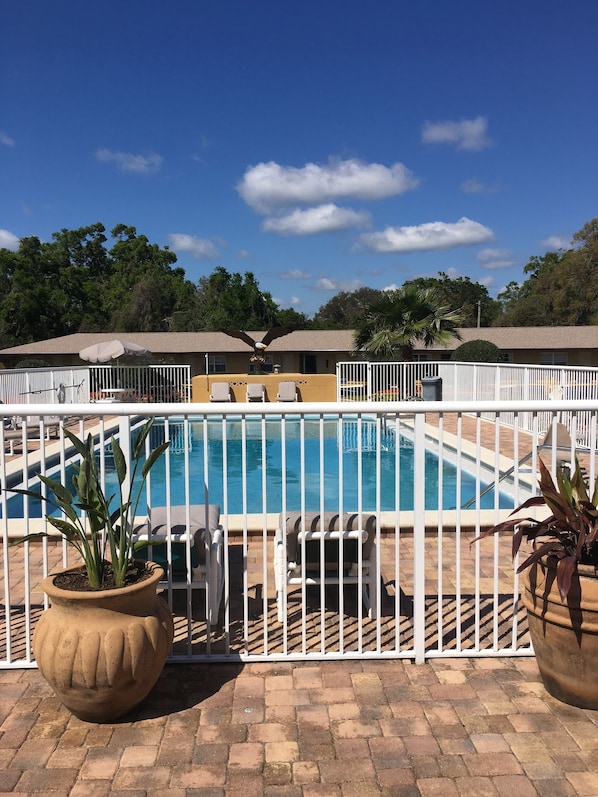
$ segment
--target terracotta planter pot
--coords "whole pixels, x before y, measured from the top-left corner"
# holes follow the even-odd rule
[[[40,585],[51,601],[51,607],[44,612],[36,627],[33,638],[33,650],[39,669],[65,706],[80,719],[98,722],[113,720],[131,710],[149,693],[162,671],[173,637],[173,619],[167,603],[156,594],[157,584],[163,576],[162,568],[150,562],[153,570],[151,577],[136,584],[118,589],[99,592],[80,592],[61,589],[54,585],[54,576],[47,577]]]
[[[561,601],[556,582],[556,561],[550,558],[529,568],[522,599],[527,611],[531,638],[541,676],[548,692],[561,701],[584,708],[598,709],[598,580],[594,567],[580,565],[573,579],[566,603]]]

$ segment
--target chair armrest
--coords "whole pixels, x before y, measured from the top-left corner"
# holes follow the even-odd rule
[[[366,541],[368,537],[368,530],[356,529],[354,530],[314,531],[299,531],[297,535],[298,543],[299,546],[301,539],[310,540],[318,540],[322,538],[325,540],[338,540],[341,536],[345,539],[359,539],[362,543]]]

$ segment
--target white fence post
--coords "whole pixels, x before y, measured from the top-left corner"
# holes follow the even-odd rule
[[[425,662],[425,624],[426,620],[425,605],[425,585],[426,581],[425,564],[425,413],[416,413],[414,420],[414,437],[413,450],[414,454],[413,471],[414,475],[413,482],[413,552],[414,559],[413,566],[414,573],[413,594],[414,642],[415,663],[421,664]]]

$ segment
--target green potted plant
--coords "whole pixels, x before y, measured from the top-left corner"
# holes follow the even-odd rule
[[[539,519],[519,516],[509,518],[481,534],[477,540],[503,532],[513,532],[512,552],[515,558],[524,540],[531,544],[532,551],[517,568],[517,573],[525,573],[522,600],[527,610],[530,634],[537,662],[545,687],[556,699],[585,708],[598,709],[598,478],[590,496],[577,457],[570,477],[561,466],[556,468],[556,484],[545,462],[539,459],[539,495],[530,498],[514,510],[513,514],[532,507],[544,506],[549,514]]]
[[[130,479],[126,460],[119,442],[113,436],[110,442],[118,485],[118,491],[107,497],[100,479],[92,434],[84,442],[69,431],[63,431],[80,457],[75,464],[71,489],[55,479],[40,475],[45,493],[22,489],[13,491],[39,500],[61,511],[61,516],[46,515],[47,520],[81,556],[83,564],[47,577],[40,585],[52,603],[37,623],[33,638],[33,650],[39,669],[64,704],[79,718],[96,721],[112,720],[132,709],[149,693],[163,668],[173,636],[172,615],[165,601],[156,594],[164,570],[156,563],[134,560],[135,549],[148,543],[135,543],[135,519],[143,488],[150,470],[169,445],[167,441],[154,448],[144,460],[145,443],[153,423],[151,418],[142,428],[134,444]],[[12,544],[50,535],[47,531],[28,535]]]

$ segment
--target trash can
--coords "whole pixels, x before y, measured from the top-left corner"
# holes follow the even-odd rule
[[[422,378],[422,397],[424,401],[442,401],[442,378],[437,376],[435,377],[426,377]]]

